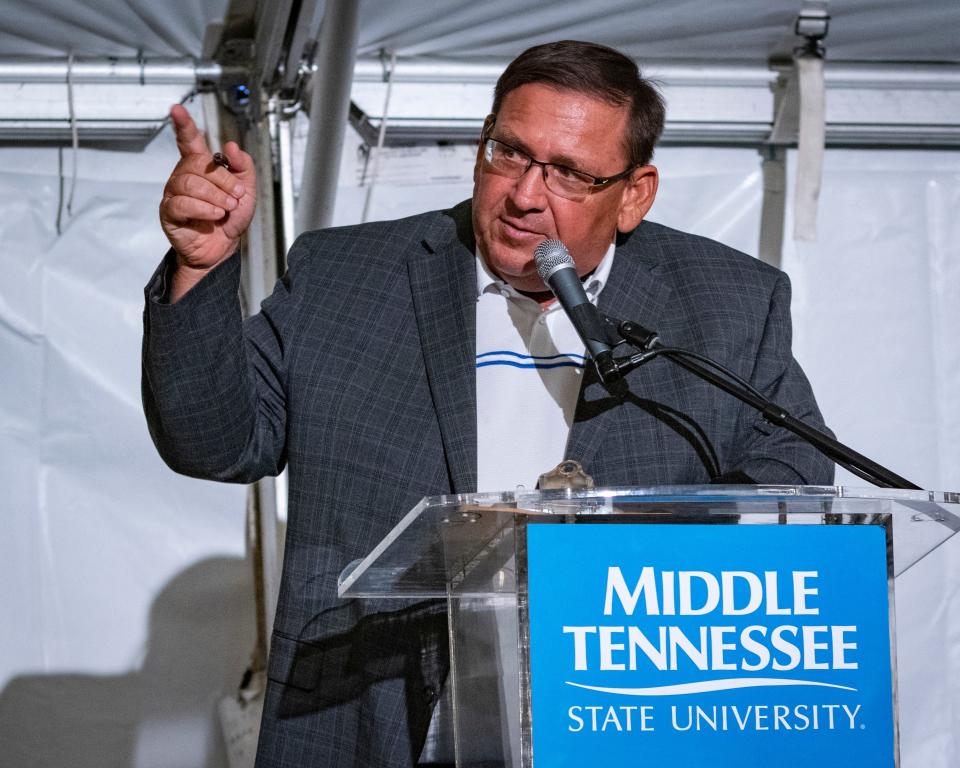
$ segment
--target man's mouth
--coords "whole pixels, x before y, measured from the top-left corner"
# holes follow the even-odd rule
[[[508,239],[526,243],[541,240],[546,237],[543,233],[530,229],[517,222],[512,222],[504,219],[500,219],[503,232]]]

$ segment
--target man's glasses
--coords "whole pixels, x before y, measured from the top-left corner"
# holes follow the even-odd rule
[[[534,165],[541,166],[545,187],[555,194],[566,199],[577,202],[584,200],[591,193],[602,190],[630,175],[636,167],[635,165],[614,176],[608,177],[597,177],[559,164],[542,162],[534,159],[521,150],[497,139],[487,138],[484,145],[484,159],[488,171],[511,178],[520,178]]]

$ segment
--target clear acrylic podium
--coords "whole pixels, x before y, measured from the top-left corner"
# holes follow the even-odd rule
[[[340,577],[339,595],[352,598],[444,598],[448,599],[451,669],[447,684],[451,693],[457,766],[502,766],[526,768],[537,765],[531,740],[530,651],[527,605],[527,533],[529,525],[599,523],[681,525],[753,526],[758,525],[883,526],[887,540],[887,575],[891,581],[960,530],[960,494],[852,488],[769,486],[689,486],[642,488],[493,493],[425,498],[365,558],[348,566]],[[896,712],[896,678],[894,665],[892,693]],[[890,588],[890,618],[894,616]]]

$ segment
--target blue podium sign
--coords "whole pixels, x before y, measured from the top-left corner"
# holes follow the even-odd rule
[[[526,527],[532,747],[535,768],[595,765],[767,768],[847,767],[892,768],[896,764],[888,583],[887,528],[881,525],[538,524],[532,521]]]

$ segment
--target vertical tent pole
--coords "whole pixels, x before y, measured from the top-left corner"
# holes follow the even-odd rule
[[[297,219],[297,232],[326,227],[332,222],[344,134],[347,123],[351,88],[356,57],[358,28],[358,0],[337,0],[327,3],[318,43],[316,69],[311,79],[309,116],[310,122],[306,143],[303,173]]]

